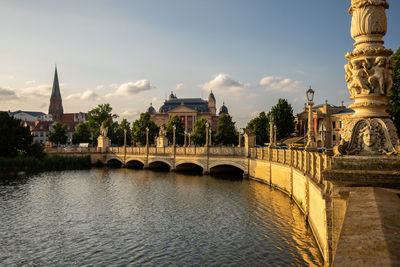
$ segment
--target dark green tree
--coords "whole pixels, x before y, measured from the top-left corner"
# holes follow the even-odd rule
[[[159,130],[158,126],[154,123],[154,121],[150,119],[150,114],[147,112],[140,114],[140,118],[132,123],[132,139],[136,142],[140,143],[141,145],[145,145],[146,143],[146,127],[150,128],[149,129],[149,144],[153,144],[154,143],[154,139],[157,135]]]
[[[126,145],[130,145],[131,143],[132,131],[131,133],[130,123],[125,119],[123,119],[116,129],[116,134],[115,132],[116,138],[116,139],[115,143],[119,146],[123,146],[124,144],[124,130],[126,130]]]
[[[112,126],[113,120],[114,119],[118,117],[118,115],[112,113],[112,107],[107,103],[105,104],[100,104],[95,108],[91,109],[88,113],[88,120],[89,126],[93,132],[93,138],[94,142],[97,142],[97,139],[100,134],[100,127],[103,122],[107,122],[107,126],[109,127],[109,132],[112,136],[112,132],[110,128]],[[109,134],[108,136],[110,137],[111,141],[113,141]]]
[[[176,126],[175,135],[176,140],[176,144],[182,146],[184,143],[184,131],[183,124],[180,119],[177,115],[173,115],[168,122],[166,126],[166,136],[170,144],[173,144],[173,128],[174,124]]]
[[[49,136],[49,140],[57,145],[64,144],[67,142],[67,125],[63,124],[59,122],[56,122],[53,126]]]
[[[206,124],[207,120],[205,118],[201,118],[201,119],[196,121],[194,126],[194,130],[191,135],[190,137],[191,139],[191,143],[192,143],[198,146],[204,146],[206,141]]]
[[[73,144],[86,143],[91,143],[91,132],[89,126],[90,125],[86,122],[87,123],[82,123],[78,125],[77,129],[73,134],[72,138],[72,142]]]
[[[31,135],[29,127],[25,127],[21,125],[21,121],[10,116],[9,116],[7,112],[0,112],[0,157],[12,157],[16,156],[20,153],[27,154],[29,151],[33,138],[33,136]]]
[[[252,130],[253,133],[256,134],[256,143],[259,145],[265,145],[263,144],[269,142],[269,118],[265,113],[264,111],[260,113],[258,117],[252,119],[248,124],[246,128]]]
[[[396,61],[396,63],[395,67],[393,71],[393,85],[390,91],[391,96],[390,97],[389,101],[391,105],[391,106],[387,111],[391,116],[399,134],[400,134],[400,48],[396,51],[396,53],[391,56],[391,59]]]
[[[272,115],[274,119],[274,123],[277,127],[277,141],[287,137],[291,135],[290,134],[294,132],[295,126],[293,111],[293,109],[286,99],[279,99],[277,104],[274,106],[272,108],[269,115]]]
[[[226,114],[223,114],[219,117],[218,122],[218,129],[215,138],[217,143],[225,146],[236,145],[238,144],[238,138],[237,133],[235,127],[235,122],[232,121],[232,117]]]

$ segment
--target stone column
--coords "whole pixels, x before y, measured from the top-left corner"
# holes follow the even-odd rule
[[[389,92],[393,84],[393,69],[396,63],[389,59],[393,51],[384,47],[382,38],[386,34],[387,28],[387,20],[385,11],[389,6],[386,0],[352,0],[349,12],[352,16],[351,29],[351,36],[355,41],[354,45],[355,49],[345,55],[349,62],[345,65],[346,75],[346,80],[351,97],[349,98],[355,102],[349,106],[356,113],[344,124],[344,137],[340,144],[335,150],[336,154],[349,155],[375,155],[396,153],[395,147],[398,141],[398,138],[395,127],[390,117],[387,113]]]

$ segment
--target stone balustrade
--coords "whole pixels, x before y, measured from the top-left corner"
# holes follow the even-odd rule
[[[314,152],[310,152],[302,150],[288,149],[282,149],[270,148],[267,147],[263,148],[249,148],[249,157],[253,159],[259,159],[287,165],[293,167],[298,170],[303,172],[311,178],[320,183],[322,182],[322,171],[331,167],[332,157],[325,154]]]

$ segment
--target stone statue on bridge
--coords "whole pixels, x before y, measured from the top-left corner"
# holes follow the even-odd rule
[[[107,137],[108,131],[108,127],[105,126],[105,122],[104,122],[101,124],[100,131],[101,136],[106,137]]]

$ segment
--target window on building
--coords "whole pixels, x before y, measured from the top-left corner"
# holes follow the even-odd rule
[[[336,141],[336,135],[333,135],[333,141]]]
[[[340,128],[343,128],[343,121],[340,121]]]
[[[337,128],[336,127],[336,122],[334,121],[333,120],[332,125],[333,129]]]

